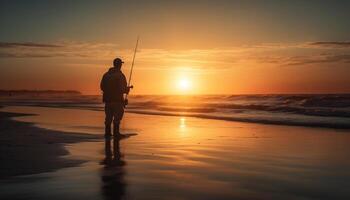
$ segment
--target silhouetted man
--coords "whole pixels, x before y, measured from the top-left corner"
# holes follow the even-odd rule
[[[116,58],[113,62],[113,67],[111,68],[104,74],[100,84],[100,87],[103,92],[103,101],[105,104],[105,138],[111,137],[111,125],[113,120],[113,133],[114,137],[120,137],[122,136],[119,131],[119,125],[124,113],[125,100],[124,99],[124,94],[129,93],[130,88],[128,88],[126,79],[125,75],[121,71],[121,67],[124,62],[120,58]]]

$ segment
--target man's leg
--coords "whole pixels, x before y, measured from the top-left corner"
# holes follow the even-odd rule
[[[116,103],[114,106],[114,116],[113,123],[114,127],[113,128],[113,132],[114,136],[118,136],[122,135],[120,133],[120,122],[122,118],[124,113],[124,109],[123,104],[120,103]]]
[[[110,137],[111,135],[111,126],[113,118],[113,111],[112,106],[108,103],[106,103],[105,106],[105,137]]]
[[[119,130],[120,126],[120,121],[115,118],[114,117],[113,124],[113,135],[116,136],[120,135],[120,128]]]

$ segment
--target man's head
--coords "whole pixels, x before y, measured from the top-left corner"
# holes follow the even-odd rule
[[[124,62],[119,58],[115,58],[113,62],[114,67],[120,69],[121,67]]]

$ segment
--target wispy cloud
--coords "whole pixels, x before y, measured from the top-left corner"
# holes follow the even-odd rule
[[[37,48],[35,47],[42,48],[54,48],[63,47],[62,45],[52,44],[36,43],[27,42],[23,43],[4,42],[0,42],[0,48],[11,48],[22,47],[26,47]]]
[[[287,60],[286,61],[286,65],[297,65],[301,66],[311,64],[331,63],[350,63],[350,54],[342,54],[338,55],[325,55],[305,56],[298,56],[292,57]]]
[[[199,49],[177,50],[155,49],[142,49],[138,51],[137,62],[140,68],[153,68],[162,69],[174,66],[189,66],[193,68],[204,69],[229,69],[237,66],[242,67],[251,65],[258,66],[264,66],[268,65],[275,66],[287,66],[308,65],[324,63],[350,63],[350,55],[349,48],[338,48],[341,47],[350,47],[350,42],[303,42],[305,43],[287,44],[279,43],[235,46],[228,48]],[[20,43],[0,42],[0,58],[73,58],[78,59],[84,63],[94,60],[102,60],[109,61],[117,55],[129,62],[132,57],[133,49],[120,49],[117,45],[108,43],[92,43],[82,42],[65,41],[50,44],[42,43]],[[73,64],[77,65],[77,61]]]
[[[350,42],[348,41],[319,41],[317,42],[313,42],[309,43],[309,45],[319,47],[336,48],[350,48]]]
[[[53,44],[35,43],[18,43],[0,42],[0,57],[15,58],[36,58],[40,57],[44,58],[61,57],[73,57],[77,58],[82,57],[86,58],[93,57],[109,56],[110,55],[115,54],[116,49],[116,45],[111,44],[107,43],[91,43],[81,42],[63,41],[65,42],[51,43]]]

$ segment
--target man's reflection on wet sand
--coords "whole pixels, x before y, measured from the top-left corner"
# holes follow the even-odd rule
[[[122,160],[122,156],[120,152],[120,144],[118,139],[105,139],[105,159],[101,162],[104,166],[101,173],[102,185],[102,193],[105,199],[122,199],[125,193],[126,189],[126,184],[124,178],[125,171],[124,167],[126,163]],[[113,142],[113,148],[112,145],[112,140]]]

